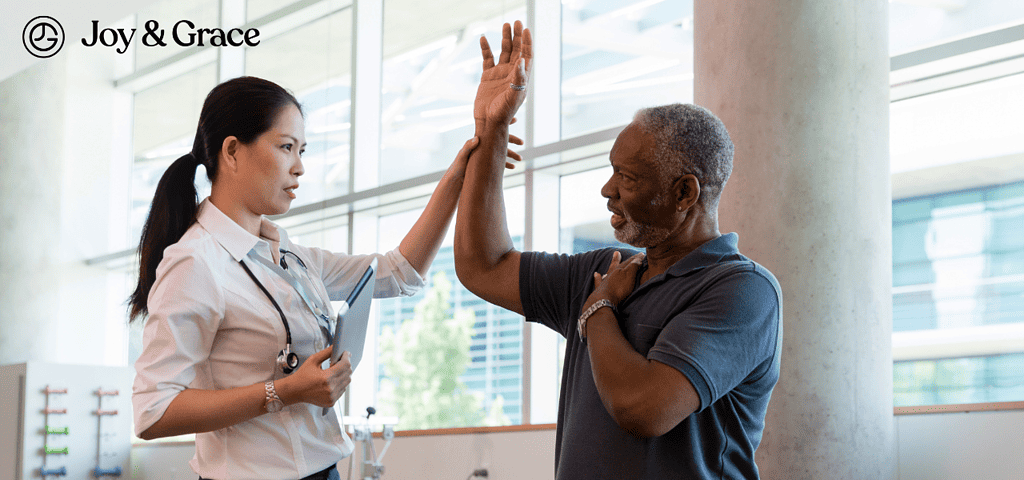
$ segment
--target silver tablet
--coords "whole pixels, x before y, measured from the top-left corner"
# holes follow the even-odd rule
[[[361,359],[366,338],[371,302],[374,290],[377,265],[377,259],[375,257],[355,285],[348,297],[341,305],[338,310],[337,321],[334,332],[330,364],[335,365],[345,351],[349,351],[351,367],[354,371]],[[330,409],[324,408],[322,412],[325,416]]]
[[[333,340],[331,359],[331,365],[335,364],[340,358],[344,351],[349,351],[353,371],[361,359],[367,331],[370,307],[374,289],[377,261],[375,257],[354,287],[348,297],[339,308]]]

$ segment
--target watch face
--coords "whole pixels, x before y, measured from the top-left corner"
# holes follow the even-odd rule
[[[280,411],[283,407],[283,401],[276,399],[268,400],[265,406],[266,410],[270,413],[274,413]]]

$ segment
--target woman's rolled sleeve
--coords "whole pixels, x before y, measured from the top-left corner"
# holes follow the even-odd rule
[[[202,366],[207,360],[221,320],[224,301],[220,290],[215,283],[208,265],[192,256],[175,258],[173,248],[167,250],[157,273],[157,279],[148,298],[149,314],[144,328],[142,353],[135,364],[136,374],[133,386],[132,400],[136,435],[141,434],[160,419],[177,394],[192,385],[198,375],[204,375]]]
[[[321,277],[330,298],[335,301],[345,299],[354,284],[375,257],[378,261],[374,298],[388,298],[400,296],[411,296],[418,292],[425,284],[424,279],[401,253],[398,248],[382,254],[352,255],[332,252],[312,247],[308,251],[312,258],[318,259],[321,266]]]
[[[425,284],[425,280],[397,248],[382,255],[378,262],[378,271],[375,298],[382,298],[398,296],[411,296],[417,293]]]

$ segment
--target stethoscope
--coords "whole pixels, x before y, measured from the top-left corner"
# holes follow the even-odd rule
[[[291,351],[292,340],[289,323],[280,306],[270,293],[256,277],[243,260],[238,260],[242,267],[259,288],[267,297],[278,312],[284,326],[286,337],[286,347],[278,353],[276,363],[286,375],[292,373],[299,365],[299,358],[297,354]],[[311,303],[302,290],[293,282],[295,278],[283,272],[279,272],[295,287],[297,291],[310,308],[325,324],[330,325],[324,309]],[[292,252],[284,249],[279,249],[281,253],[280,266],[284,271],[289,269],[285,258],[290,254],[304,270],[307,281],[312,285],[308,275],[308,270],[305,264],[299,256]],[[330,332],[326,331],[325,336],[330,344]],[[266,261],[269,267],[273,268],[275,266],[272,262]]]

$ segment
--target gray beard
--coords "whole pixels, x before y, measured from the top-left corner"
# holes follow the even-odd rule
[[[614,233],[617,240],[638,248],[648,248],[659,245],[667,240],[671,235],[671,230],[646,224],[638,223],[632,220],[627,219],[626,224],[620,229],[616,229]]]
[[[664,242],[670,237],[672,233],[670,229],[637,222],[629,218],[626,218],[626,224],[620,229],[616,229],[614,233],[616,239],[621,242],[639,248],[648,248],[659,245]],[[670,196],[662,194],[656,197],[651,203],[652,206],[662,206],[671,201]]]

